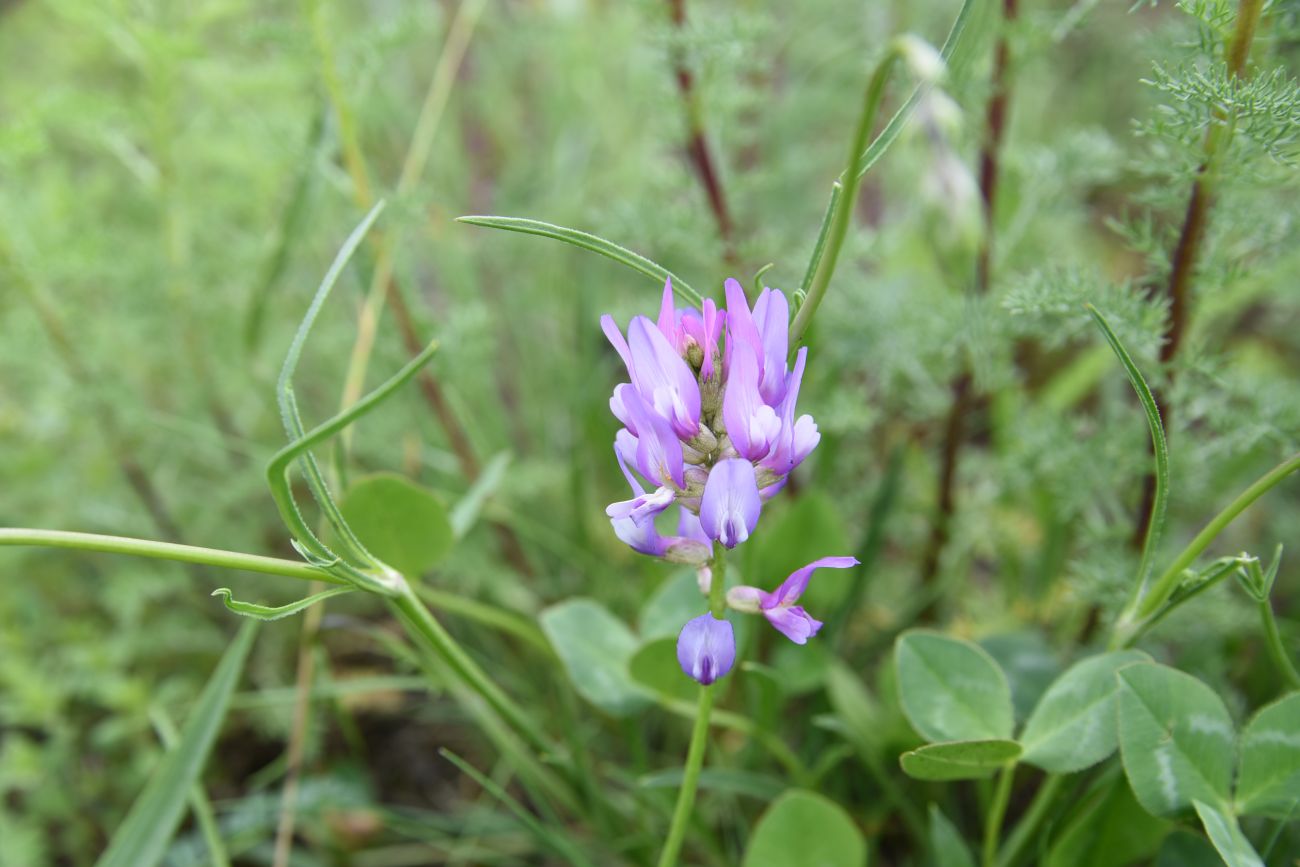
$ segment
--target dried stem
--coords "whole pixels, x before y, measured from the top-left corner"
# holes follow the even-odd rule
[[[723,185],[704,130],[703,111],[692,73],[686,65],[685,52],[679,49],[674,52],[673,62],[674,76],[685,109],[688,128],[686,150],[694,171],[703,187],[723,245],[723,257],[729,265],[738,265],[738,260],[734,246],[733,225]],[[685,0],[668,0],[672,22],[679,34],[684,31],[686,24]]]

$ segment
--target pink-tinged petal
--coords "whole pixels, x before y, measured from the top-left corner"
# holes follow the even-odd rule
[[[640,472],[657,486],[667,484],[670,480],[679,488],[685,486],[685,469],[681,443],[666,420],[648,408],[637,391],[629,389],[622,392],[623,402],[638,432],[635,464]]]
[[[661,307],[656,326],[679,355],[683,354],[685,349],[684,332],[680,324],[674,301],[671,278],[667,278],[661,302]]]
[[[631,355],[628,344],[611,316],[607,314],[601,317],[600,324],[603,332],[620,356],[630,374],[632,367]]]
[[[743,344],[750,347],[754,352],[756,358],[762,358],[763,351],[761,336],[753,320],[743,289],[737,280],[728,278],[724,284],[727,317],[726,322],[727,345],[726,350],[727,375],[729,375],[732,356],[736,347]]]
[[[747,539],[757,524],[761,511],[761,503],[753,465],[747,460],[736,458],[719,461],[710,471],[701,500],[700,513],[701,524],[709,538],[721,542],[726,548],[733,548]]]
[[[625,393],[633,388],[630,384],[624,383],[616,386],[611,397],[609,404],[612,413],[629,431],[632,435],[636,435],[636,426],[626,406],[625,399]]]
[[[641,496],[645,494],[644,488],[629,469],[629,465],[635,463],[638,444],[636,437],[622,429],[616,433],[615,442],[615,453],[619,467],[633,491],[635,496]]]
[[[796,570],[772,593],[767,595],[762,606],[765,611],[790,606],[799,599],[806,589],[814,571],[820,568],[849,568],[858,565],[859,560],[850,556],[840,556],[836,557],[824,557]]]
[[[723,417],[727,432],[738,453],[747,460],[756,461],[767,457],[781,432],[781,422],[774,410],[763,401],[759,388],[757,362],[750,347],[741,344],[735,348],[723,397]]]
[[[813,618],[801,607],[782,607],[762,611],[764,615],[770,624],[793,642],[800,645],[806,644],[809,638],[816,634],[824,624]]]
[[[669,421],[677,435],[683,439],[688,439],[698,434],[701,402],[698,384],[689,366],[654,324],[644,317],[635,317],[629,327],[629,343],[632,361],[632,379],[642,398],[660,415]]]
[[[725,322],[725,311],[719,311],[712,299],[705,299],[703,306],[703,339],[701,343],[704,355],[701,371],[701,375],[704,380],[711,380],[714,374],[715,356],[719,356],[719,342]]]
[[[764,289],[754,308],[753,318],[760,335],[762,349],[760,390],[765,402],[774,407],[779,406],[787,391],[786,362],[788,351],[789,310],[785,295],[778,290]]]
[[[796,422],[794,414],[807,360],[807,347],[801,347],[797,354],[794,367],[787,379],[787,389],[781,405],[781,431],[769,456],[761,461],[762,465],[781,475],[787,474],[805,458],[819,442],[820,436],[811,416],[803,416]]]
[[[733,628],[728,621],[715,618],[710,612],[687,621],[679,635],[677,645],[677,657],[683,672],[701,684],[707,685],[726,675],[734,664],[736,651]]]

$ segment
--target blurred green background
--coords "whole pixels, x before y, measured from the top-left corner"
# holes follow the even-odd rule
[[[372,200],[387,199],[380,226],[415,334],[441,343],[430,368],[478,466],[509,461],[476,526],[426,582],[532,620],[546,604],[591,595],[629,621],[671,569],[628,553],[610,532],[602,507],[626,494],[612,457],[608,394],[621,375],[596,320],[654,311],[660,287],[612,263],[552,242],[457,224],[462,213],[528,216],[595,232],[654,258],[716,298],[726,275],[797,289],[832,182],[842,166],[867,70],[890,36],[907,31],[941,44],[957,2],[690,3],[680,25],[664,1],[323,2],[9,0],[0,14],[0,524],[135,535],[295,558],[262,479],[265,462],[284,441],[273,392],[280,361],[323,271]],[[970,424],[951,539],[940,558],[938,611],[961,633],[1034,635],[1041,646],[1064,648],[1121,603],[1136,557],[1130,541],[1149,455],[1141,410],[1080,305],[1097,303],[1171,403],[1172,547],[1296,445],[1300,422],[1300,222],[1295,139],[1243,127],[1224,163],[1186,342],[1168,384],[1155,361],[1165,311],[1159,295],[1208,115],[1159,76],[1198,63],[1198,22],[1173,7],[1033,1],[1010,31],[1012,91],[987,294],[967,292],[980,219],[976,182],[997,10],[979,3],[972,49],[865,182],[843,261],[815,325],[802,408],[817,418],[824,440],[789,497],[764,512],[765,530],[738,558],[740,572],[761,585],[813,555],[858,552],[881,483],[895,466],[897,486],[862,599],[829,578],[817,603],[840,630],[824,642],[869,677],[893,634],[917,614],[918,575],[931,528],[949,383],[967,363],[985,400]],[[3,549],[0,564],[0,864],[90,864],[161,754],[149,711],[182,718],[238,624],[209,591],[230,585],[241,598],[286,602],[296,590],[274,579],[72,552]],[[436,753],[444,745],[491,765],[491,750],[451,703],[417,685],[394,628],[372,602],[354,597],[330,605],[308,649],[326,686],[307,734],[296,864],[536,863],[527,834]],[[250,863],[270,863],[302,626],[292,620],[264,628],[206,780],[232,848]],[[557,666],[498,632],[452,618],[453,628],[512,693],[592,749],[594,762],[658,768],[680,762],[684,725],[657,710],[623,723],[577,707]],[[388,470],[416,479],[453,505],[471,488],[464,458],[415,384],[356,427],[343,477]],[[1170,653],[1245,708],[1262,658],[1246,597],[1227,585],[1160,628]],[[336,411],[378,249],[370,246],[345,276],[313,335],[296,380],[308,424]],[[1215,550],[1263,554],[1294,538],[1300,495],[1291,485],[1244,516]],[[685,150],[691,124],[673,73],[679,61],[694,74],[694,98],[733,222],[725,239]],[[1293,74],[1298,56],[1294,3],[1273,3],[1256,59]],[[377,384],[411,355],[389,307],[379,324],[367,382]],[[1295,569],[1284,561],[1275,604],[1288,637],[1296,634]],[[793,701],[818,710],[816,666],[802,688],[764,699],[768,720]],[[424,167],[409,157],[422,105],[436,111]],[[169,863],[203,863],[203,846],[187,825]],[[891,111],[907,94],[904,74],[886,96]],[[768,652],[770,665],[809,666]]]

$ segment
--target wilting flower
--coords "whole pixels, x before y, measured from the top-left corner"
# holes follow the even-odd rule
[[[710,612],[688,621],[680,632],[677,645],[677,657],[682,670],[689,676],[704,685],[708,685],[727,674],[734,664],[736,649],[732,625],[728,621],[715,618]]]
[[[694,563],[699,551],[684,540],[705,545],[714,540],[730,548],[746,540],[758,524],[763,501],[780,492],[788,475],[816,446],[820,436],[811,415],[796,416],[796,403],[808,352],[800,348],[791,371],[786,363],[789,350],[789,304],[781,291],[764,288],[751,311],[738,281],[725,281],[727,309],[721,310],[709,299],[700,310],[675,308],[670,280],[666,283],[657,321],[638,315],[628,325],[626,339],[609,316],[601,317],[602,329],[626,365],[630,381],[616,387],[610,402],[612,412],[624,425],[615,438],[615,452],[634,493],[633,499],[613,504],[606,510],[619,537],[640,552]],[[694,518],[703,534],[661,538],[653,524],[656,516],[675,503]]]
[[[856,557],[823,557],[795,571],[773,592],[769,593],[754,587],[741,585],[731,588],[726,595],[729,607],[742,612],[762,614],[771,625],[796,644],[806,644],[807,640],[818,632],[823,624],[811,616],[800,606],[795,604],[807,588],[813,572],[819,568],[848,568],[858,565]]]

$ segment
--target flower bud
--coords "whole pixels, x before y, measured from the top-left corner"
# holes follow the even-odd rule
[[[687,621],[679,635],[677,646],[677,657],[683,672],[701,684],[708,685],[727,674],[734,664],[736,651],[733,629],[729,622],[715,618],[710,612]]]

